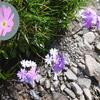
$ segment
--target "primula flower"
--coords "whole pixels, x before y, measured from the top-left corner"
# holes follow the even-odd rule
[[[58,50],[54,48],[55,49],[51,49],[49,54],[46,55],[45,59],[45,63],[53,68],[51,68],[54,72],[58,72],[62,70],[63,70],[64,66],[64,60],[62,54],[58,51],[60,50]]]
[[[10,7],[7,7],[3,5],[3,6],[0,7],[0,36],[4,36],[8,33],[11,32],[14,24],[13,20],[14,16],[14,12],[13,14],[12,11]]]
[[[35,64],[37,64],[34,61],[29,61],[27,60],[25,61],[25,60],[23,60],[21,62],[22,63],[22,66],[23,68],[20,69],[20,71],[18,71],[17,76],[20,79],[20,81],[25,82],[32,84],[32,82],[37,79],[38,72],[36,71],[36,65]],[[28,67],[29,68],[29,65],[31,65],[30,67],[30,69],[27,70],[26,67]],[[32,65],[31,64],[32,64]],[[34,64],[34,65],[33,64]],[[27,65],[28,65],[28,66]],[[35,65],[35,66],[34,65]],[[24,66],[24,67],[23,66]]]
[[[52,60],[54,60],[52,67],[52,69],[54,72],[58,72],[61,71],[64,67],[64,59],[62,55],[63,54],[58,53],[60,54],[56,55],[56,58]]]
[[[52,55],[51,57],[48,53],[45,57],[45,61],[48,65],[52,65]]]
[[[19,63],[21,63],[22,67],[26,68],[27,67],[36,67],[37,65],[35,62],[30,60],[31,61],[25,60],[23,60]]]
[[[84,27],[89,28],[93,26],[91,25],[95,25],[97,21],[97,15],[95,11],[94,12],[91,8],[87,8],[85,9],[80,11],[79,14],[82,18],[83,19],[83,23],[82,21]]]

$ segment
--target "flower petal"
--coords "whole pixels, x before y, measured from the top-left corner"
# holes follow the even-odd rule
[[[10,20],[8,20],[7,25],[9,27],[13,27],[14,26],[14,22]]]
[[[3,29],[4,28],[0,27],[0,36],[2,36]]]
[[[11,32],[12,28],[13,27],[6,27],[3,31],[2,36],[4,36],[9,32]]]
[[[14,16],[14,13],[12,13],[10,17],[9,15],[9,20],[13,20]]]
[[[3,6],[3,11],[4,17],[7,21],[11,15],[11,9],[12,8],[8,7]]]

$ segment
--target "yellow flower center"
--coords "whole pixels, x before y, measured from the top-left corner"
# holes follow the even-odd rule
[[[6,28],[5,27],[7,26],[7,22],[5,21],[2,22],[2,27]]]

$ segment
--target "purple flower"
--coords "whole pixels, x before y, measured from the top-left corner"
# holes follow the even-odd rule
[[[54,72],[58,72],[62,70],[63,70],[64,66],[64,60],[62,54],[58,51],[60,50],[58,50],[54,48],[55,49],[51,49],[49,54],[47,54],[47,56],[45,58],[45,63],[50,66],[51,66],[51,68]]]
[[[91,8],[87,8],[85,9],[80,11],[79,15],[82,17],[83,22],[82,22],[84,27],[89,28],[93,25],[95,25],[97,21],[97,15],[95,11],[94,12]]]
[[[63,70],[64,66],[64,59],[62,55],[63,54],[58,53],[60,54],[56,55],[56,57],[54,61],[52,66],[52,70],[55,72],[59,72],[59,71]]]
[[[26,82],[31,84],[33,81],[37,79],[38,72],[36,71],[36,66],[30,66],[30,67],[29,66],[27,67],[26,65],[25,67],[20,69],[20,71],[18,71],[17,76],[20,79],[20,81],[22,81],[22,82]],[[22,64],[24,62],[25,64],[27,64],[26,62],[30,62],[30,63],[28,63],[28,65],[30,65],[30,63],[33,63],[33,61],[28,61],[27,59],[25,63],[25,60],[22,61],[21,62],[22,65],[24,64]],[[29,68],[29,69],[26,69],[26,68]],[[23,67],[23,66],[22,66]]]
[[[4,36],[8,33],[11,32],[14,24],[13,20],[14,16],[14,14],[12,12],[10,7],[7,7],[3,5],[4,6],[0,7],[0,36]]]

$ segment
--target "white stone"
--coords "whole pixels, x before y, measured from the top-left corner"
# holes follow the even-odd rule
[[[66,52],[63,53],[64,57],[64,63],[65,65],[69,65],[70,61],[69,57],[70,59],[70,55]]]
[[[76,96],[73,91],[67,88],[65,88],[64,91],[66,93],[71,97],[74,99]]]
[[[72,100],[79,100],[76,98],[74,99]]]
[[[86,42],[91,43],[95,40],[95,34],[93,32],[89,32],[83,35],[84,41],[88,41]]]
[[[84,42],[85,46],[86,46],[91,50],[92,50],[92,46],[88,43],[90,42],[87,42],[85,39]]]
[[[36,100],[40,100],[39,94],[38,96],[34,90],[30,90],[30,93],[31,97],[35,99]]]
[[[78,68],[74,67],[71,67],[71,70],[76,74],[78,74],[78,70],[79,72]]]
[[[58,80],[58,76],[55,72],[54,75],[53,80],[57,81]]]
[[[36,85],[34,81],[32,81],[31,86],[34,88]]]
[[[62,84],[60,88],[62,91],[66,88],[66,85],[64,84]]]
[[[46,78],[41,78],[40,80],[40,84],[43,85],[44,85]]]
[[[83,96],[82,94],[79,98],[79,100],[85,100],[84,94]]]
[[[96,48],[99,50],[100,50],[100,42],[96,44]]]
[[[36,82],[38,83],[42,77],[41,75],[37,75]]]
[[[58,81],[54,81],[53,84],[55,88],[58,87],[59,81],[57,80]]]
[[[87,99],[88,100],[92,100],[92,96],[90,90],[88,88],[84,88],[83,90],[85,95]]]
[[[100,63],[97,62],[93,57],[89,55],[85,55],[86,67],[86,71],[89,76],[94,76],[99,83],[100,83]]]
[[[79,64],[78,62],[78,66],[83,69],[87,68],[85,66],[85,65],[80,62]]]
[[[75,80],[73,81],[77,80],[77,76],[69,69],[68,68],[67,72],[64,73],[66,77],[70,80]]]
[[[72,88],[75,93],[79,96],[83,94],[83,92],[81,88],[82,87],[78,87],[80,86],[74,82],[72,82],[71,85]]]
[[[81,87],[90,88],[91,84],[91,80],[86,78],[78,78],[78,83]]]
[[[50,80],[48,78],[45,82],[45,85],[46,89],[49,89],[51,85],[50,82]]]
[[[53,86],[51,85],[50,91],[51,90],[53,92],[55,90]]]

